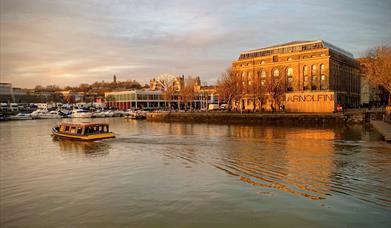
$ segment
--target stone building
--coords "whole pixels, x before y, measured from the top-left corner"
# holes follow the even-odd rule
[[[179,91],[183,88],[185,83],[185,79],[184,75],[180,76],[170,76],[174,78],[171,80],[172,85],[169,86],[173,86],[174,90],[175,91]],[[148,89],[151,91],[163,91],[164,89],[164,84],[167,82],[162,81],[158,78],[153,78],[149,83],[150,88]]]
[[[332,112],[336,110],[337,105],[348,108],[358,107],[360,103],[360,67],[358,62],[354,59],[352,54],[333,45],[322,40],[315,41],[296,41],[264,48],[242,52],[237,60],[232,63],[232,72],[242,80],[244,94],[239,102],[242,109],[248,109],[253,110],[278,108],[284,104],[286,111],[299,112]],[[284,92],[279,101],[271,96],[267,88],[273,81],[279,81],[279,85]],[[255,92],[261,90],[270,95],[266,103],[261,106],[254,96]]]

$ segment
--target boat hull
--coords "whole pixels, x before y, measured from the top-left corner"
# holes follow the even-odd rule
[[[91,135],[73,135],[61,133],[55,130],[52,130],[52,136],[64,139],[72,140],[87,141],[93,141],[107,139],[111,138],[115,138],[114,134],[112,133],[106,133]]]

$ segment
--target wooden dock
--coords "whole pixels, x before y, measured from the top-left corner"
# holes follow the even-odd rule
[[[385,141],[391,142],[391,124],[380,120],[371,120],[371,123],[374,128],[384,137]]]

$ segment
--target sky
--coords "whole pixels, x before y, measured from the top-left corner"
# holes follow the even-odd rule
[[[96,81],[111,81],[115,73],[117,80],[136,80],[143,84],[148,83],[150,79],[165,73],[176,75],[198,75],[204,83],[214,84],[221,73],[226,70],[242,51],[255,49],[296,40],[325,40],[352,53],[356,57],[364,55],[369,49],[379,45],[391,45],[391,0],[252,0],[193,0],[183,1],[99,0],[0,0],[0,82],[10,82],[15,87],[32,88],[36,85],[44,85],[75,86],[81,83],[92,83]]]

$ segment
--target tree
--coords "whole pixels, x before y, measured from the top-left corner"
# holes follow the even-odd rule
[[[197,84],[196,78],[191,76],[188,76],[185,82],[185,84],[180,93],[182,97],[183,102],[185,106],[185,110],[187,111],[187,107],[189,103],[191,112],[193,109],[193,104],[195,93],[196,93],[195,88]]]
[[[44,89],[44,87],[40,85],[36,85],[38,86],[35,86],[34,91],[38,92],[42,92]]]
[[[391,94],[391,47],[385,46],[380,46],[370,51],[368,55],[367,72],[368,79],[374,84],[382,86]],[[391,95],[389,98],[389,102],[391,102]]]
[[[266,103],[267,99],[267,90],[266,81],[261,81],[260,79],[260,75],[258,75],[257,78],[252,87],[253,88],[254,104],[253,111],[255,111],[256,107],[256,100],[259,105],[259,109],[262,110],[262,106]]]
[[[218,80],[217,85],[217,92],[225,101],[228,105],[228,110],[232,110],[232,104],[234,101],[236,107],[242,96],[243,87],[243,83],[240,76],[233,71],[230,68],[223,72]]]
[[[173,96],[175,91],[174,84],[175,76],[174,76],[170,74],[163,74],[156,77],[156,81],[159,85],[161,88],[163,93],[163,97],[165,101],[165,105],[167,108],[167,102],[169,105],[169,109],[171,112],[171,106],[172,96]]]
[[[275,104],[275,108],[280,106],[281,103],[285,93],[285,81],[284,77],[280,76],[279,77],[275,77],[272,75],[270,79],[271,80],[267,80],[266,85],[266,91],[272,100],[273,104],[274,106]]]

